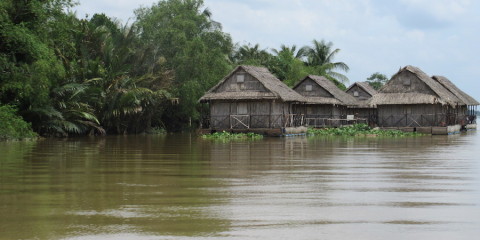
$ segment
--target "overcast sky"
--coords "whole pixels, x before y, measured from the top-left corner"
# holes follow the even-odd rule
[[[213,20],[221,23],[224,31],[230,34],[235,42],[257,44],[265,49],[278,48],[281,44],[302,46],[310,45],[313,39],[331,41],[335,48],[342,49],[335,60],[347,63],[351,69],[347,74],[351,83],[364,80],[374,72],[380,72],[390,77],[397,72],[399,68],[408,65],[417,66],[429,75],[444,75],[459,87],[480,101],[480,1],[472,0],[301,0],[205,0],[205,6],[211,10]],[[80,5],[75,8],[79,17],[103,12],[124,22],[133,17],[133,10],[141,6],[151,6],[157,0],[79,0]]]

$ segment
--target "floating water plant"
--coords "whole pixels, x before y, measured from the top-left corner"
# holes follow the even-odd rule
[[[226,140],[253,140],[262,139],[264,135],[253,133],[232,133],[224,131],[220,132],[216,132],[211,134],[206,134],[202,135],[202,138],[205,139]]]
[[[346,126],[335,128],[323,128],[319,129],[309,128],[307,134],[313,136],[353,136],[385,136],[394,137],[415,136],[420,136],[424,134],[413,132],[405,132],[398,130],[386,130],[374,129],[370,128],[367,124],[356,124],[354,125]]]

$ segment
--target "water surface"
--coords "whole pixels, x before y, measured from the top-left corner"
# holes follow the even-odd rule
[[[480,233],[480,133],[470,132],[462,135],[406,138],[335,138],[315,137],[269,138],[253,142],[233,142],[227,143],[204,140],[193,135],[143,136],[117,136],[101,138],[63,139],[48,139],[35,142],[0,142],[0,239],[228,239],[476,239]]]

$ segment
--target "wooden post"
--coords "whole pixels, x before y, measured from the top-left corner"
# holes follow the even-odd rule
[[[268,128],[272,128],[271,126],[272,110],[273,101],[270,101],[270,106],[268,120]]]

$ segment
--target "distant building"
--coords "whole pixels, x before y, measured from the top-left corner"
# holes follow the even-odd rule
[[[475,112],[476,108],[480,103],[460,89],[448,79],[442,76],[433,76],[432,78],[439,83],[453,94],[460,100],[461,100],[463,104],[460,104],[457,110],[457,114],[460,121],[461,125],[465,125],[473,123],[476,119],[476,115]]]
[[[373,124],[376,123],[376,107],[370,105],[368,101],[371,97],[378,92],[366,82],[354,82],[345,92],[352,96],[356,100],[354,105],[348,106],[348,111],[347,111],[349,115],[353,115],[357,118],[367,119],[369,123]]]
[[[292,88],[305,98],[305,104],[295,104],[295,113],[305,116],[307,126],[322,127],[337,126],[347,124],[345,121],[347,117],[347,107],[350,105],[354,105],[356,101],[353,97],[341,90],[331,81],[322,76],[308,75]]]
[[[238,66],[215,86],[208,91],[204,96],[200,98],[200,102],[209,104],[209,115],[203,123],[203,128],[214,130],[257,129],[278,129],[288,127],[295,127],[301,125],[301,119],[297,119],[293,112],[293,104],[304,102],[304,98],[279,80],[264,67],[248,66]]]
[[[377,107],[378,115],[378,119],[377,124],[381,127],[409,127],[413,129],[423,129],[423,127],[440,127],[455,126],[455,128],[460,125],[465,115],[461,113],[467,104],[452,93],[453,89],[451,84],[442,85],[439,76],[435,79],[430,77],[418,68],[411,66],[406,66],[398,71],[382,89],[370,99],[370,104]],[[448,128],[447,132],[455,131]],[[436,130],[424,130],[427,132]]]

